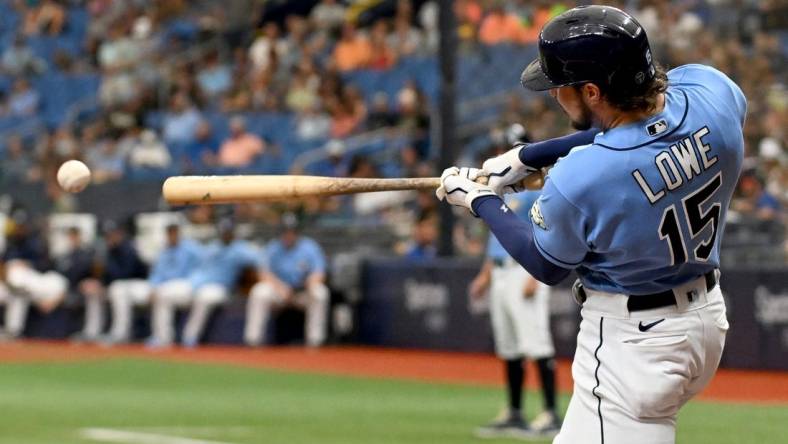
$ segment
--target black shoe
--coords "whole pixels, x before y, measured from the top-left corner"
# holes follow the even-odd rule
[[[539,438],[539,434],[533,432],[525,421],[519,416],[514,416],[508,415],[501,419],[495,420],[488,424],[480,427],[475,430],[475,436],[482,438],[496,438],[507,437],[524,439]]]

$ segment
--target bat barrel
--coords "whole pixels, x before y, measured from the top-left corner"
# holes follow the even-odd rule
[[[402,178],[390,179],[368,178],[339,178],[314,176],[274,175],[241,175],[237,176],[177,176],[168,178],[164,183],[162,190],[164,198],[172,205],[236,203],[262,201],[289,201],[299,198],[368,192],[406,190],[436,189],[440,184],[440,179],[436,177],[424,178]]]

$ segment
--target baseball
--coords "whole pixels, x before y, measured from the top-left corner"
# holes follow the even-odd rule
[[[61,165],[57,173],[57,181],[62,189],[70,193],[77,193],[85,189],[91,178],[91,173],[88,167],[83,162],[76,160],[68,160]]]

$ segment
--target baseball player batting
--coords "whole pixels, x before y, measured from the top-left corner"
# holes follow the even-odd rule
[[[521,83],[530,90],[549,90],[578,130],[597,128],[592,139],[563,152],[551,143],[555,157],[565,156],[554,165],[526,222],[516,217],[497,195],[545,161],[545,150],[536,144],[515,149],[484,162],[482,170],[452,167],[444,171],[438,194],[454,205],[464,206],[486,222],[502,245],[529,273],[546,284],[557,284],[574,270],[579,276],[574,295],[582,305],[582,318],[573,365],[574,391],[560,432],[553,443],[674,443],[677,411],[708,384],[717,369],[728,328],[725,305],[718,283],[719,251],[727,208],[741,169],[746,101],[739,87],[724,74],[708,66],[694,64],[677,67],[666,73],[654,63],[646,34],[634,17],[606,5],[573,8],[546,23],[539,36],[539,59],[526,66]],[[480,185],[473,180],[487,174],[488,185]],[[584,138],[588,131],[569,136],[574,141]]]

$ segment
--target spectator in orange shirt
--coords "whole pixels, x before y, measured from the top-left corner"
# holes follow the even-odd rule
[[[264,153],[265,149],[265,144],[261,138],[251,133],[246,131],[245,119],[237,115],[230,120],[230,138],[223,142],[219,150],[218,157],[218,163],[220,166],[233,167],[245,167],[250,165],[256,158]]]
[[[479,32],[479,38],[482,43],[490,45],[512,42],[519,42],[521,41],[524,28],[519,17],[507,13],[502,6],[495,6],[490,11],[488,15],[482,20]]]
[[[372,48],[367,38],[357,32],[354,24],[349,22],[343,26],[341,39],[337,43],[334,49],[333,57],[337,67],[341,71],[349,71],[365,67],[371,59],[372,55]]]
[[[482,20],[483,10],[480,4],[474,0],[457,0],[454,5],[454,11],[460,22],[467,22],[476,25]]]

